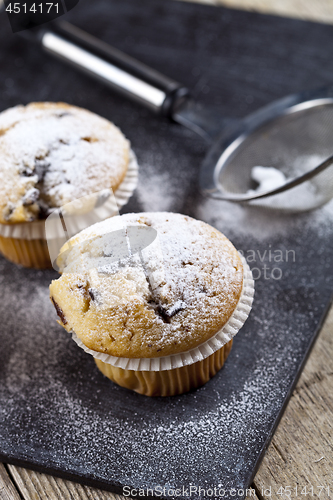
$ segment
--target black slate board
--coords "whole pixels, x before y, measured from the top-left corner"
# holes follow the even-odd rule
[[[253,209],[234,208],[224,203],[203,200],[197,189],[198,168],[204,155],[205,144],[185,129],[152,116],[148,112],[113,95],[102,86],[49,58],[11,34],[8,21],[3,15],[0,19],[0,109],[36,100],[66,101],[89,109],[113,120],[131,140],[141,166],[139,189],[124,211],[155,210],[163,209],[182,212],[205,220],[222,230],[245,254],[262,273],[256,284],[255,302],[250,318],[237,338],[224,370],[202,388],[180,397],[148,399],[116,386],[98,372],[91,357],[82,352],[55,321],[55,314],[49,301],[47,287],[55,272],[26,270],[0,259],[1,302],[0,401],[0,459],[121,493],[124,484],[135,488],[178,487],[225,488],[225,498],[230,498],[230,488],[242,489],[249,486],[311,347],[331,299],[333,279],[333,204],[314,213],[291,217],[280,217]],[[226,115],[239,117],[274,99],[295,91],[320,86],[332,81],[333,65],[330,48],[333,42],[333,27],[194,4],[156,0],[82,0],[67,18],[81,27],[191,87],[202,102],[213,105]],[[279,268],[283,274],[280,280],[264,276],[264,265]],[[275,264],[272,258],[282,251],[283,261]]]

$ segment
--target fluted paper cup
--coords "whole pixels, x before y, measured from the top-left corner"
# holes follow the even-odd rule
[[[85,346],[73,331],[72,338],[80,348],[93,356],[98,367],[104,375],[120,385],[149,396],[169,396],[183,393],[204,384],[221,369],[231,349],[233,338],[242,327],[246,320],[252,307],[254,292],[254,283],[251,271],[245,259],[241,256],[244,272],[242,292],[236,308],[226,324],[211,338],[197,347],[182,353],[162,357],[148,358],[127,358],[113,356],[92,350]]]

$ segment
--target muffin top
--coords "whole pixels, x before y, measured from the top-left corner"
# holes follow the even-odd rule
[[[89,111],[63,103],[46,103],[32,103],[26,106],[20,105],[0,113],[0,223],[7,224],[31,221],[44,218],[54,209],[83,196],[106,189],[116,190],[126,175],[129,159],[130,145],[119,129],[107,120]]]
[[[63,275],[50,285],[50,294],[60,319],[59,323],[68,331],[74,331],[88,348],[115,356],[130,358],[154,358],[184,352],[198,346],[210,338],[225,325],[233,313],[241,295],[243,284],[243,268],[239,254],[228,239],[217,230],[205,223],[180,214],[168,213],[140,213],[114,217],[94,225],[75,236],[63,247],[57,262]]]

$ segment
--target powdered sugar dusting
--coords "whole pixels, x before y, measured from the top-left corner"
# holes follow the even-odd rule
[[[160,173],[159,166],[148,163],[142,165],[142,169],[140,173],[140,183],[137,190],[137,195],[139,200],[142,205],[143,210],[148,212],[153,211],[165,211],[174,210],[181,198],[182,192],[182,188],[180,184],[179,178],[172,177],[168,171],[164,170]]]
[[[178,214],[168,213],[144,213],[140,214],[128,214],[101,222],[85,230],[73,239],[71,249],[61,257],[60,268],[63,273],[62,277],[51,285],[51,293],[66,318],[65,329],[74,331],[88,348],[112,355],[128,357],[157,357],[186,351],[204,342],[222,328],[235,309],[243,287],[243,268],[237,252],[226,238],[206,224]],[[82,308],[82,289],[89,291],[93,298]],[[137,252],[128,252],[128,245],[134,250],[141,237],[141,241]],[[153,231],[153,241],[145,241]],[[117,329],[118,315],[121,319]],[[109,317],[114,318],[111,325]]]
[[[0,129],[1,175],[3,180],[0,187],[0,222],[23,222],[42,217],[50,208],[59,207],[75,199],[107,188],[116,189],[125,176],[129,159],[129,143],[115,126],[106,120],[88,111],[61,103],[35,103],[24,107],[19,105],[0,114]]]
[[[229,238],[248,237],[261,241],[276,237],[285,236],[303,228],[317,227],[319,236],[333,232],[332,222],[333,214],[333,200],[319,208],[308,212],[291,214],[287,211],[281,212],[274,209],[274,201],[271,197],[265,201],[271,207],[248,205],[221,201],[207,197],[203,199],[200,197],[198,204],[192,208],[190,215],[215,227]],[[184,187],[186,180],[175,176],[173,171],[164,170],[158,161],[152,166],[144,160],[142,167],[137,194],[143,210],[163,211],[182,207],[186,193]],[[300,174],[320,164],[325,158],[318,155],[311,155],[311,157],[301,157],[295,162],[296,173]],[[298,193],[304,198],[299,202],[303,207],[309,195],[306,182],[304,192]],[[180,176],[183,166],[179,165]],[[285,195],[290,197],[290,193]]]
[[[6,262],[5,278],[7,294],[1,305],[17,317],[20,328],[14,331],[10,339],[11,348],[7,347],[8,337],[4,337],[4,348],[10,355],[2,361],[2,382],[0,386],[0,407],[1,429],[6,429],[8,439],[2,441],[2,453],[9,456],[16,453],[35,464],[47,462],[48,466],[62,470],[65,456],[68,474],[75,471],[93,477],[98,476],[100,481],[113,482],[115,464],[117,464],[117,482],[135,487],[180,487],[192,484],[204,487],[242,487],[242,469],[251,465],[254,446],[263,441],[263,430],[272,423],[272,415],[281,404],[281,391],[276,382],[276,371],[281,369],[290,357],[299,356],[299,343],[292,354],[287,348],[280,347],[280,355],[264,353],[252,360],[252,347],[246,361],[252,365],[253,374],[250,379],[243,371],[244,357],[239,355],[239,349],[235,349],[222,372],[202,388],[192,393],[166,400],[145,398],[116,386],[102,376],[94,366],[92,358],[83,353],[54,321],[54,313],[47,295],[47,285],[51,275],[32,278],[32,273],[11,272],[12,286],[8,274],[13,268]],[[12,307],[12,294],[17,293],[18,277],[26,292],[19,295],[17,303]],[[227,457],[238,457],[240,439],[242,443],[242,456],[231,466]],[[232,388],[233,365],[238,372],[237,387]],[[9,332],[10,322],[5,318],[5,331]],[[38,310],[39,322],[34,320]],[[251,419],[252,425],[243,425]]]
[[[54,272],[39,272],[21,269],[0,258],[0,280],[3,293],[0,308],[2,323],[2,348],[0,352],[0,432],[3,456],[24,460],[29,463],[74,475],[110,488],[127,484],[133,487],[186,487],[190,484],[203,487],[241,488],[249,485],[251,474],[303,359],[331,294],[332,282],[330,271],[332,267],[331,237],[332,231],[332,206],[328,205],[317,211],[303,215],[286,225],[287,218],[283,218],[279,227],[273,217],[257,219],[255,236],[267,243],[263,236],[272,238],[275,234],[296,251],[296,261],[286,264],[286,276],[280,281],[259,279],[256,283],[256,297],[249,321],[235,338],[234,345],[223,369],[202,388],[179,397],[150,399],[120,388],[99,373],[92,358],[77,347],[65,330],[55,323],[56,314],[48,296],[48,283],[59,276]],[[252,228],[244,217],[234,223],[227,221],[224,227],[246,248],[253,235]],[[215,215],[213,210],[204,213],[205,217],[221,216],[221,207],[230,205],[216,202],[220,211]],[[273,224],[273,228],[264,227],[268,220]],[[312,232],[301,232],[308,226]]]
[[[333,216],[333,201],[314,211],[302,214],[282,214],[263,207],[240,206],[242,205],[207,198],[196,210],[195,215],[218,229],[231,239],[236,236],[247,236],[259,240],[263,240],[279,236],[286,236],[296,230],[302,228],[317,226],[320,235],[321,233],[329,234],[333,232],[332,220]]]

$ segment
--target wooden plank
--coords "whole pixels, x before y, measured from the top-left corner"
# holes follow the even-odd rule
[[[80,484],[47,475],[22,468],[13,466],[9,466],[18,489],[25,500],[89,500],[132,500],[126,497],[101,490],[80,485]],[[259,500],[253,488],[253,493],[249,494],[245,500]],[[12,500],[11,497],[6,497],[5,500]]]
[[[8,473],[4,465],[0,463],[0,500],[20,500],[20,497],[12,482]]]
[[[333,399],[332,395],[333,369],[333,307],[303,372],[269,448],[254,481],[256,487],[263,499],[269,498],[270,489],[273,499],[281,487],[285,489],[288,485],[292,491],[292,498],[305,498],[301,491],[307,491],[309,498],[331,498],[333,494],[333,482],[332,478],[333,462]],[[277,498],[287,498],[286,494]],[[330,488],[330,496],[327,489]]]
[[[252,494],[246,496],[245,500],[258,500],[258,496],[256,494],[254,489],[253,488],[253,493],[250,493]]]
[[[312,2],[304,0],[228,0],[186,0],[189,1],[195,1],[199,3],[205,3],[211,5],[222,6],[253,11],[270,14],[278,15],[288,17],[293,17],[308,20],[326,23],[333,23],[333,5],[332,0],[317,0]]]
[[[9,467],[17,488],[21,495],[26,500],[84,500],[119,500],[123,498],[115,494],[86,486],[76,483],[26,469],[10,465]]]

